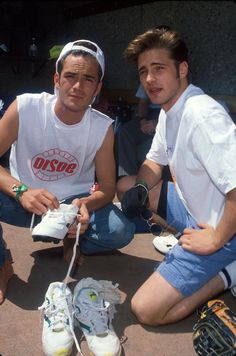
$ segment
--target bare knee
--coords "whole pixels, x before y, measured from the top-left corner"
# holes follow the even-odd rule
[[[162,314],[155,310],[155,312],[148,307],[143,302],[140,298],[136,298],[136,296],[134,296],[131,301],[131,309],[133,313],[141,324],[152,326],[164,325],[165,323],[163,317],[162,319]]]

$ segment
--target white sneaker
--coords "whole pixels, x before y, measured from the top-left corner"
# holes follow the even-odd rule
[[[178,242],[178,239],[172,234],[168,234],[170,235],[164,235],[156,236],[153,240],[152,242],[154,246],[157,250],[163,254],[165,254],[169,252]]]
[[[115,310],[114,305],[104,299],[98,290],[101,285],[98,281],[94,281],[91,277],[80,281],[75,287],[73,299],[75,321],[79,325],[83,332],[87,341],[88,346],[93,356],[117,356],[121,354],[121,349],[120,342],[111,324]],[[114,290],[107,291],[105,284],[104,295],[110,296],[112,301],[112,293],[114,297]],[[98,288],[91,287],[91,285],[98,286]],[[117,287],[111,286],[115,289]],[[109,281],[103,281],[110,283]]]
[[[236,286],[233,287],[229,290],[231,290],[231,294],[236,298]]]
[[[60,204],[60,208],[52,210],[48,210],[46,214],[42,218],[41,222],[33,228],[32,233],[33,240],[36,241],[53,242],[57,243],[61,240],[63,240],[66,235],[71,224],[75,221],[77,212],[78,212],[78,207],[72,204],[66,205],[68,204]]]
[[[231,281],[231,284],[233,284],[233,287],[230,288],[231,293],[236,299],[236,287],[235,283],[236,277],[235,279],[236,269],[236,261],[233,261],[230,265],[226,266],[226,268],[230,277]]]
[[[48,356],[53,356],[57,355],[64,356],[70,355],[72,350],[74,339],[73,340],[72,313],[72,296],[71,292],[68,287],[66,287],[64,283],[59,282],[55,282],[50,284],[45,296],[45,300],[43,304],[40,308],[43,312],[43,324],[42,341],[43,349],[44,353]]]

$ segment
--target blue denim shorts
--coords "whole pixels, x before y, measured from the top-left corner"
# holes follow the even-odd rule
[[[236,234],[224,247],[212,254],[204,256],[195,254],[187,251],[177,244],[165,257],[163,261],[156,269],[157,272],[161,274],[163,278],[181,293],[185,297],[192,295],[212,278],[217,275],[220,270],[235,260],[236,260]],[[181,233],[185,227],[198,228],[196,222],[186,210],[178,196],[173,183],[168,183],[167,200],[167,220],[168,224],[174,227]]]

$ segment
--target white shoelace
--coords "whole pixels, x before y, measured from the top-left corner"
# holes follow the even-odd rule
[[[110,323],[112,319],[109,313],[108,309],[111,303],[105,302],[105,306],[103,308],[101,305],[101,307],[90,305],[89,308],[86,308],[83,313],[86,320],[89,319],[90,321],[93,320],[93,323],[91,323],[92,331],[93,335],[98,335],[106,333],[108,333],[109,329],[109,323]],[[75,309],[75,318],[77,313],[80,317],[80,313]]]
[[[68,285],[68,280],[74,263],[76,256],[76,252],[77,247],[79,244],[79,239],[80,233],[81,223],[78,223],[76,233],[76,237],[75,242],[73,248],[73,252],[72,256],[68,270],[67,274],[63,283],[64,283],[64,288],[65,290],[67,283]]]
[[[76,250],[79,243],[79,240],[81,223],[78,223],[77,227],[76,236],[75,242],[73,248],[73,252],[68,271],[64,280],[63,285],[63,292],[66,293],[66,289],[71,271],[76,257]],[[74,331],[73,322],[70,311],[68,306],[66,296],[65,298],[65,303],[67,307],[67,312],[65,316],[64,314],[64,318],[68,317],[69,323],[69,327],[75,343],[78,352],[83,356],[80,346],[78,342]],[[62,314],[60,313],[57,318],[55,316],[54,322],[55,324],[62,320]],[[59,309],[57,305],[57,308],[52,311],[49,312],[53,313],[51,315],[57,314]],[[38,309],[43,309],[48,307],[47,302],[43,302],[45,303]],[[31,222],[32,227],[33,225],[32,221],[34,217],[34,214],[33,214]]]
[[[80,233],[81,223],[78,223],[77,228],[76,235],[76,239],[73,248],[73,252],[72,256],[68,270],[67,274],[63,283],[64,283],[63,287],[63,291],[65,291],[72,268],[76,257],[76,249],[79,243],[79,239]],[[73,326],[73,321],[71,317],[71,315],[69,312],[69,322],[70,330],[72,334],[77,350],[81,355],[82,356],[83,356],[81,349],[76,337]]]
[[[49,303],[46,299],[42,306],[41,306],[37,309],[41,310],[45,309],[47,317],[50,318],[52,328],[55,329],[57,328],[59,324],[63,324],[62,325],[66,324],[67,319],[69,316],[69,310],[66,297],[64,294],[64,296],[57,300],[56,304]],[[65,308],[66,305],[67,309],[65,314],[63,311]]]

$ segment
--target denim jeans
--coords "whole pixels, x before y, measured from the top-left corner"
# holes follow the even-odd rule
[[[90,213],[90,220],[89,227],[85,233],[81,235],[79,243],[81,252],[88,255],[96,253],[115,250],[126,246],[133,238],[135,230],[135,225],[127,219],[120,209],[113,204],[111,202],[104,207]],[[23,227],[30,227],[31,224],[32,214],[24,210],[20,204],[14,199],[3,193],[0,193],[0,221],[16,226]],[[1,224],[0,227],[0,267],[3,265],[5,252]],[[84,194],[71,197],[65,200],[64,204],[70,204],[73,199],[88,195],[89,194]],[[41,221],[41,216],[35,215],[34,226]]]

